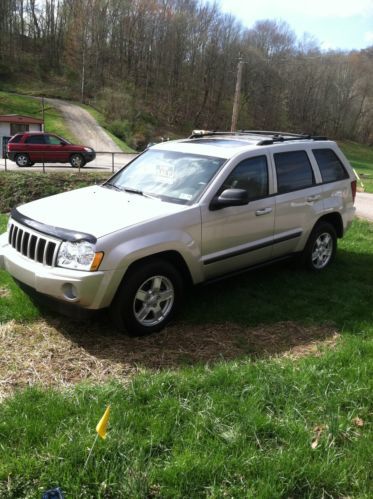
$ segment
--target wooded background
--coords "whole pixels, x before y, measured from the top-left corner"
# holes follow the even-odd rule
[[[38,80],[41,93],[78,99],[91,103],[104,113],[115,133],[125,139],[134,132],[149,136],[162,130],[189,131],[194,128],[228,130],[230,126],[238,60],[241,56],[244,62],[238,129],[284,130],[328,135],[334,138],[346,138],[367,143],[373,143],[373,47],[358,51],[322,51],[317,41],[309,34],[298,40],[289,25],[283,22],[267,20],[259,21],[250,29],[244,28],[235,17],[222,13],[218,5],[194,0],[0,0],[0,78],[3,83]]]

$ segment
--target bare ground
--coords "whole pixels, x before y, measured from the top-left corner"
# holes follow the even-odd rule
[[[181,366],[197,364],[211,364],[223,360],[251,358],[255,359],[266,356],[282,356],[295,358],[307,355],[319,355],[325,347],[333,348],[340,336],[332,326],[310,326],[304,327],[292,322],[285,322],[249,328],[232,323],[199,325],[193,326],[180,323],[170,327],[161,333],[141,338],[131,338],[112,331],[99,324],[78,325],[74,322],[51,319],[38,321],[27,325],[13,322],[0,325],[0,400],[18,389],[35,384],[59,388],[70,386],[83,380],[99,383],[114,379],[126,384],[134,374],[145,368],[156,371],[164,369],[176,369]]]

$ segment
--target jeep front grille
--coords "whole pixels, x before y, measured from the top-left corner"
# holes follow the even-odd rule
[[[48,266],[54,266],[56,261],[58,251],[61,241],[35,231],[15,222],[12,220],[9,227],[8,240],[10,245],[19,253],[32,260]]]

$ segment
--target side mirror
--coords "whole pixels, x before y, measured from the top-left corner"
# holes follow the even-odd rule
[[[249,200],[248,192],[243,189],[226,189],[218,196],[213,199],[210,204],[210,210],[214,211],[217,210],[222,209],[226,207],[233,206],[240,206],[248,204]]]

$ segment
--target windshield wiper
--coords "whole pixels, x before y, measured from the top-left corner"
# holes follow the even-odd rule
[[[138,189],[126,187],[123,187],[122,190],[126,192],[135,194],[143,196],[147,198],[154,199],[159,199],[158,197],[144,192]]]
[[[103,187],[111,188],[119,191],[122,191],[123,189],[114,184],[107,182],[104,185],[103,183]]]
[[[143,196],[148,198],[155,199],[159,199],[159,197],[145,193],[142,191],[138,189],[126,187],[120,187],[117,185],[109,182],[105,182],[107,183],[103,184],[105,187],[112,188],[121,192],[126,192]]]
[[[122,187],[121,191],[122,190],[129,193],[137,194],[142,196],[146,195],[143,192],[143,191],[137,189],[126,187]]]

